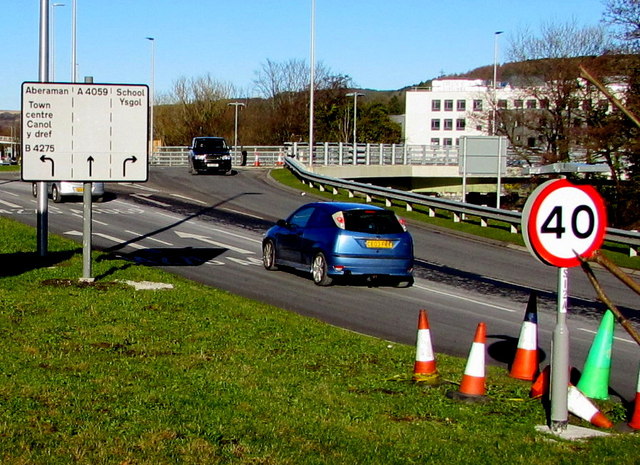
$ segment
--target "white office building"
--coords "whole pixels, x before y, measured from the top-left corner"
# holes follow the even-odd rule
[[[527,98],[524,93],[508,85],[499,87],[494,91],[484,80],[454,79],[433,80],[430,88],[416,88],[406,92],[405,139],[407,145],[455,146],[459,144],[460,137],[465,136],[492,135],[493,122],[492,115],[495,100],[498,109],[537,108],[538,103],[535,99]]]

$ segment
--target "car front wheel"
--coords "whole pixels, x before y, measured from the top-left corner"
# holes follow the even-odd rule
[[[276,253],[275,244],[270,239],[263,244],[263,264],[265,269],[270,270],[277,270],[276,261]]]
[[[326,259],[323,253],[319,252],[315,256],[312,263],[312,274],[313,280],[316,285],[323,286],[328,286],[332,284],[333,280],[328,274],[328,267]]]

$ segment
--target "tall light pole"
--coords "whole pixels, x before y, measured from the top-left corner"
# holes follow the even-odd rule
[[[150,105],[150,124],[149,145],[149,149],[150,155],[153,155],[154,131],[154,91],[155,69],[155,37],[146,37],[146,39],[150,41],[151,45],[151,72],[149,97]]]
[[[66,5],[63,3],[52,3],[51,28],[51,42],[50,40],[51,46],[51,53],[50,51],[51,59],[51,72],[50,81],[55,83],[55,22],[55,15],[56,17],[55,11],[56,7],[61,7]]]
[[[71,82],[77,82],[77,58],[76,54],[77,50],[77,0],[72,0],[72,31],[71,54]]]
[[[497,96],[496,94],[497,90],[497,73],[498,51],[498,36],[505,31],[496,31],[494,34],[494,56],[493,79],[493,116],[492,131],[492,135],[496,135],[497,131],[496,130]]]
[[[353,151],[354,163],[357,156],[357,98],[366,96],[364,94],[356,92],[346,93],[345,97],[354,97],[354,106],[353,129]]]
[[[245,105],[244,103],[238,102],[231,102],[233,103],[228,103],[229,106],[233,106],[235,107],[234,140],[234,148],[235,156],[237,157],[238,135],[238,113],[239,107],[244,107]]]
[[[314,141],[314,98],[315,76],[315,0],[311,0],[311,16],[310,49],[310,92],[309,125],[309,166],[312,167],[313,163]]]

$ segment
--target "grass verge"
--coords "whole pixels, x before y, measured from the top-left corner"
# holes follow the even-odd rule
[[[4,342],[0,357],[0,462],[4,464],[303,464],[373,464],[436,463],[459,464],[637,463],[638,435],[616,435],[574,443],[555,440],[534,432],[534,426],[546,422],[541,402],[528,399],[529,384],[509,378],[502,368],[487,367],[489,404],[464,404],[446,398],[445,391],[456,390],[466,361],[438,354],[438,367],[446,384],[435,388],[409,381],[416,349],[352,333],[263,304],[209,288],[163,272],[94,254],[94,274],[102,277],[93,283],[79,283],[83,261],[77,244],[52,235],[45,267],[34,254],[35,230],[0,217],[0,261],[0,333]],[[172,283],[172,290],[138,291],[123,283],[127,280]],[[600,406],[615,421],[626,417],[621,404],[609,403]]]
[[[451,214],[443,211],[438,211],[435,217],[430,217],[426,209],[415,205],[413,211],[407,211],[403,203],[389,207],[405,218],[448,229],[462,233],[518,245],[525,247],[524,241],[521,234],[511,234],[509,224],[489,220],[490,227],[481,227],[480,218],[469,216],[463,222],[454,222]],[[365,202],[364,197],[350,198],[347,193],[340,190],[335,195],[327,191],[322,192],[303,183],[288,169],[271,170],[271,176],[280,183],[292,188],[336,201],[356,201]],[[627,248],[614,243],[605,242],[602,251],[608,258],[621,267],[632,269],[640,269],[640,257],[629,257]],[[384,206],[384,201],[374,198],[372,202]]]

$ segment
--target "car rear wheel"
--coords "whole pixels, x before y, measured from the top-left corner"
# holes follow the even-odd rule
[[[37,183],[32,183],[32,193],[33,197],[37,197],[38,191],[37,193],[38,189]]]
[[[62,202],[62,197],[59,192],[58,187],[54,184],[52,187],[52,199],[54,203],[58,203]]]
[[[263,264],[265,269],[270,270],[277,270],[276,261],[276,253],[275,244],[270,239],[263,244]]]
[[[319,251],[315,256],[312,263],[312,274],[313,280],[316,285],[323,286],[328,286],[332,284],[333,280],[328,274],[328,267],[326,259],[323,253]]]

